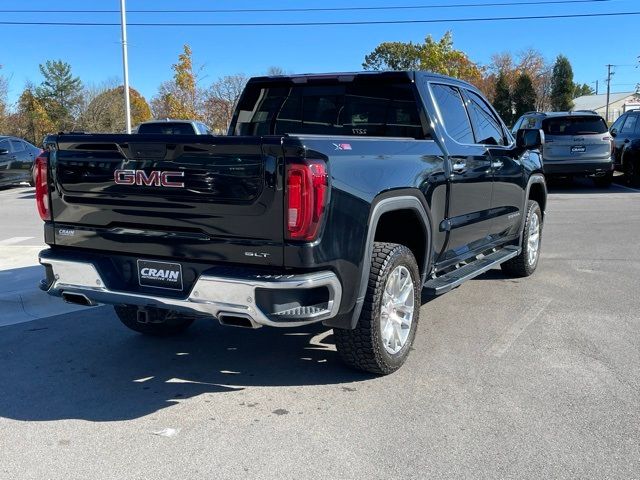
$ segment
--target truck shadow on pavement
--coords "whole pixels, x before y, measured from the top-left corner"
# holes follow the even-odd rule
[[[0,398],[0,417],[24,421],[46,421],[68,419],[79,419],[91,421],[112,421],[136,419],[198,395],[232,392],[252,387],[273,387],[336,384],[364,381],[375,377],[351,370],[341,364],[333,345],[331,331],[320,325],[313,328],[290,330],[269,329],[247,330],[221,327],[212,321],[200,320],[183,336],[169,339],[145,337],[130,331],[120,324],[110,307],[98,307],[0,328],[0,383],[3,392]]]

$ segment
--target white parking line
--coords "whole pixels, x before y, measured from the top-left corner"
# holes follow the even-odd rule
[[[532,322],[538,318],[551,302],[551,299],[541,299],[531,305],[517,321],[509,326],[486,351],[486,354],[500,358],[507,352],[522,333]]]
[[[616,183],[615,186],[624,190],[640,193],[640,190],[622,185]]]
[[[0,246],[3,246],[16,244],[24,241],[32,239],[36,237],[12,237],[4,240],[0,240]]]

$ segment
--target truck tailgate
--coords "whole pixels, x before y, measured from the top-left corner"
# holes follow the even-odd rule
[[[52,155],[51,164],[55,187],[52,198],[55,244],[151,257],[165,257],[218,262],[234,262],[246,264],[281,265],[283,254],[283,192],[278,170],[278,159],[282,156],[280,138],[191,136],[127,135],[60,135]]]

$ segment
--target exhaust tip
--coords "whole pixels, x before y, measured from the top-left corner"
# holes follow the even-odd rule
[[[261,325],[257,324],[251,317],[240,314],[220,313],[218,316],[218,320],[221,325],[228,326],[238,327],[243,328],[248,328],[255,329],[260,327]]]
[[[85,306],[95,306],[96,304],[89,299],[89,298],[82,294],[73,293],[69,293],[63,292],[62,297],[64,301],[71,304],[75,304]]]

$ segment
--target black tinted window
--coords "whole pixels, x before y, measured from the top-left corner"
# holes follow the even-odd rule
[[[470,144],[474,142],[470,121],[460,93],[458,89],[447,85],[433,84],[431,87],[440,112],[443,118],[444,127],[449,135],[459,143]]]
[[[576,135],[601,134],[607,132],[607,125],[602,117],[590,116],[581,117],[577,116],[569,117],[553,117],[545,119],[542,123],[542,127],[545,134],[550,135]]]
[[[156,134],[179,135],[192,135],[195,133],[192,125],[188,123],[174,122],[163,122],[159,123],[141,124],[138,129],[138,134]]]
[[[625,121],[620,131],[620,133],[627,134],[634,133],[637,129],[638,125],[637,118],[639,118],[635,115],[629,115]]]
[[[488,145],[505,145],[506,141],[503,130],[499,121],[483,99],[472,91],[466,91],[470,99],[469,110],[470,114],[474,120],[474,126],[476,130],[476,143]]]
[[[238,108],[238,113],[234,131],[236,135],[297,134],[345,135],[425,138],[411,84],[355,83],[340,85],[309,85],[264,87],[250,86],[245,93]]]

